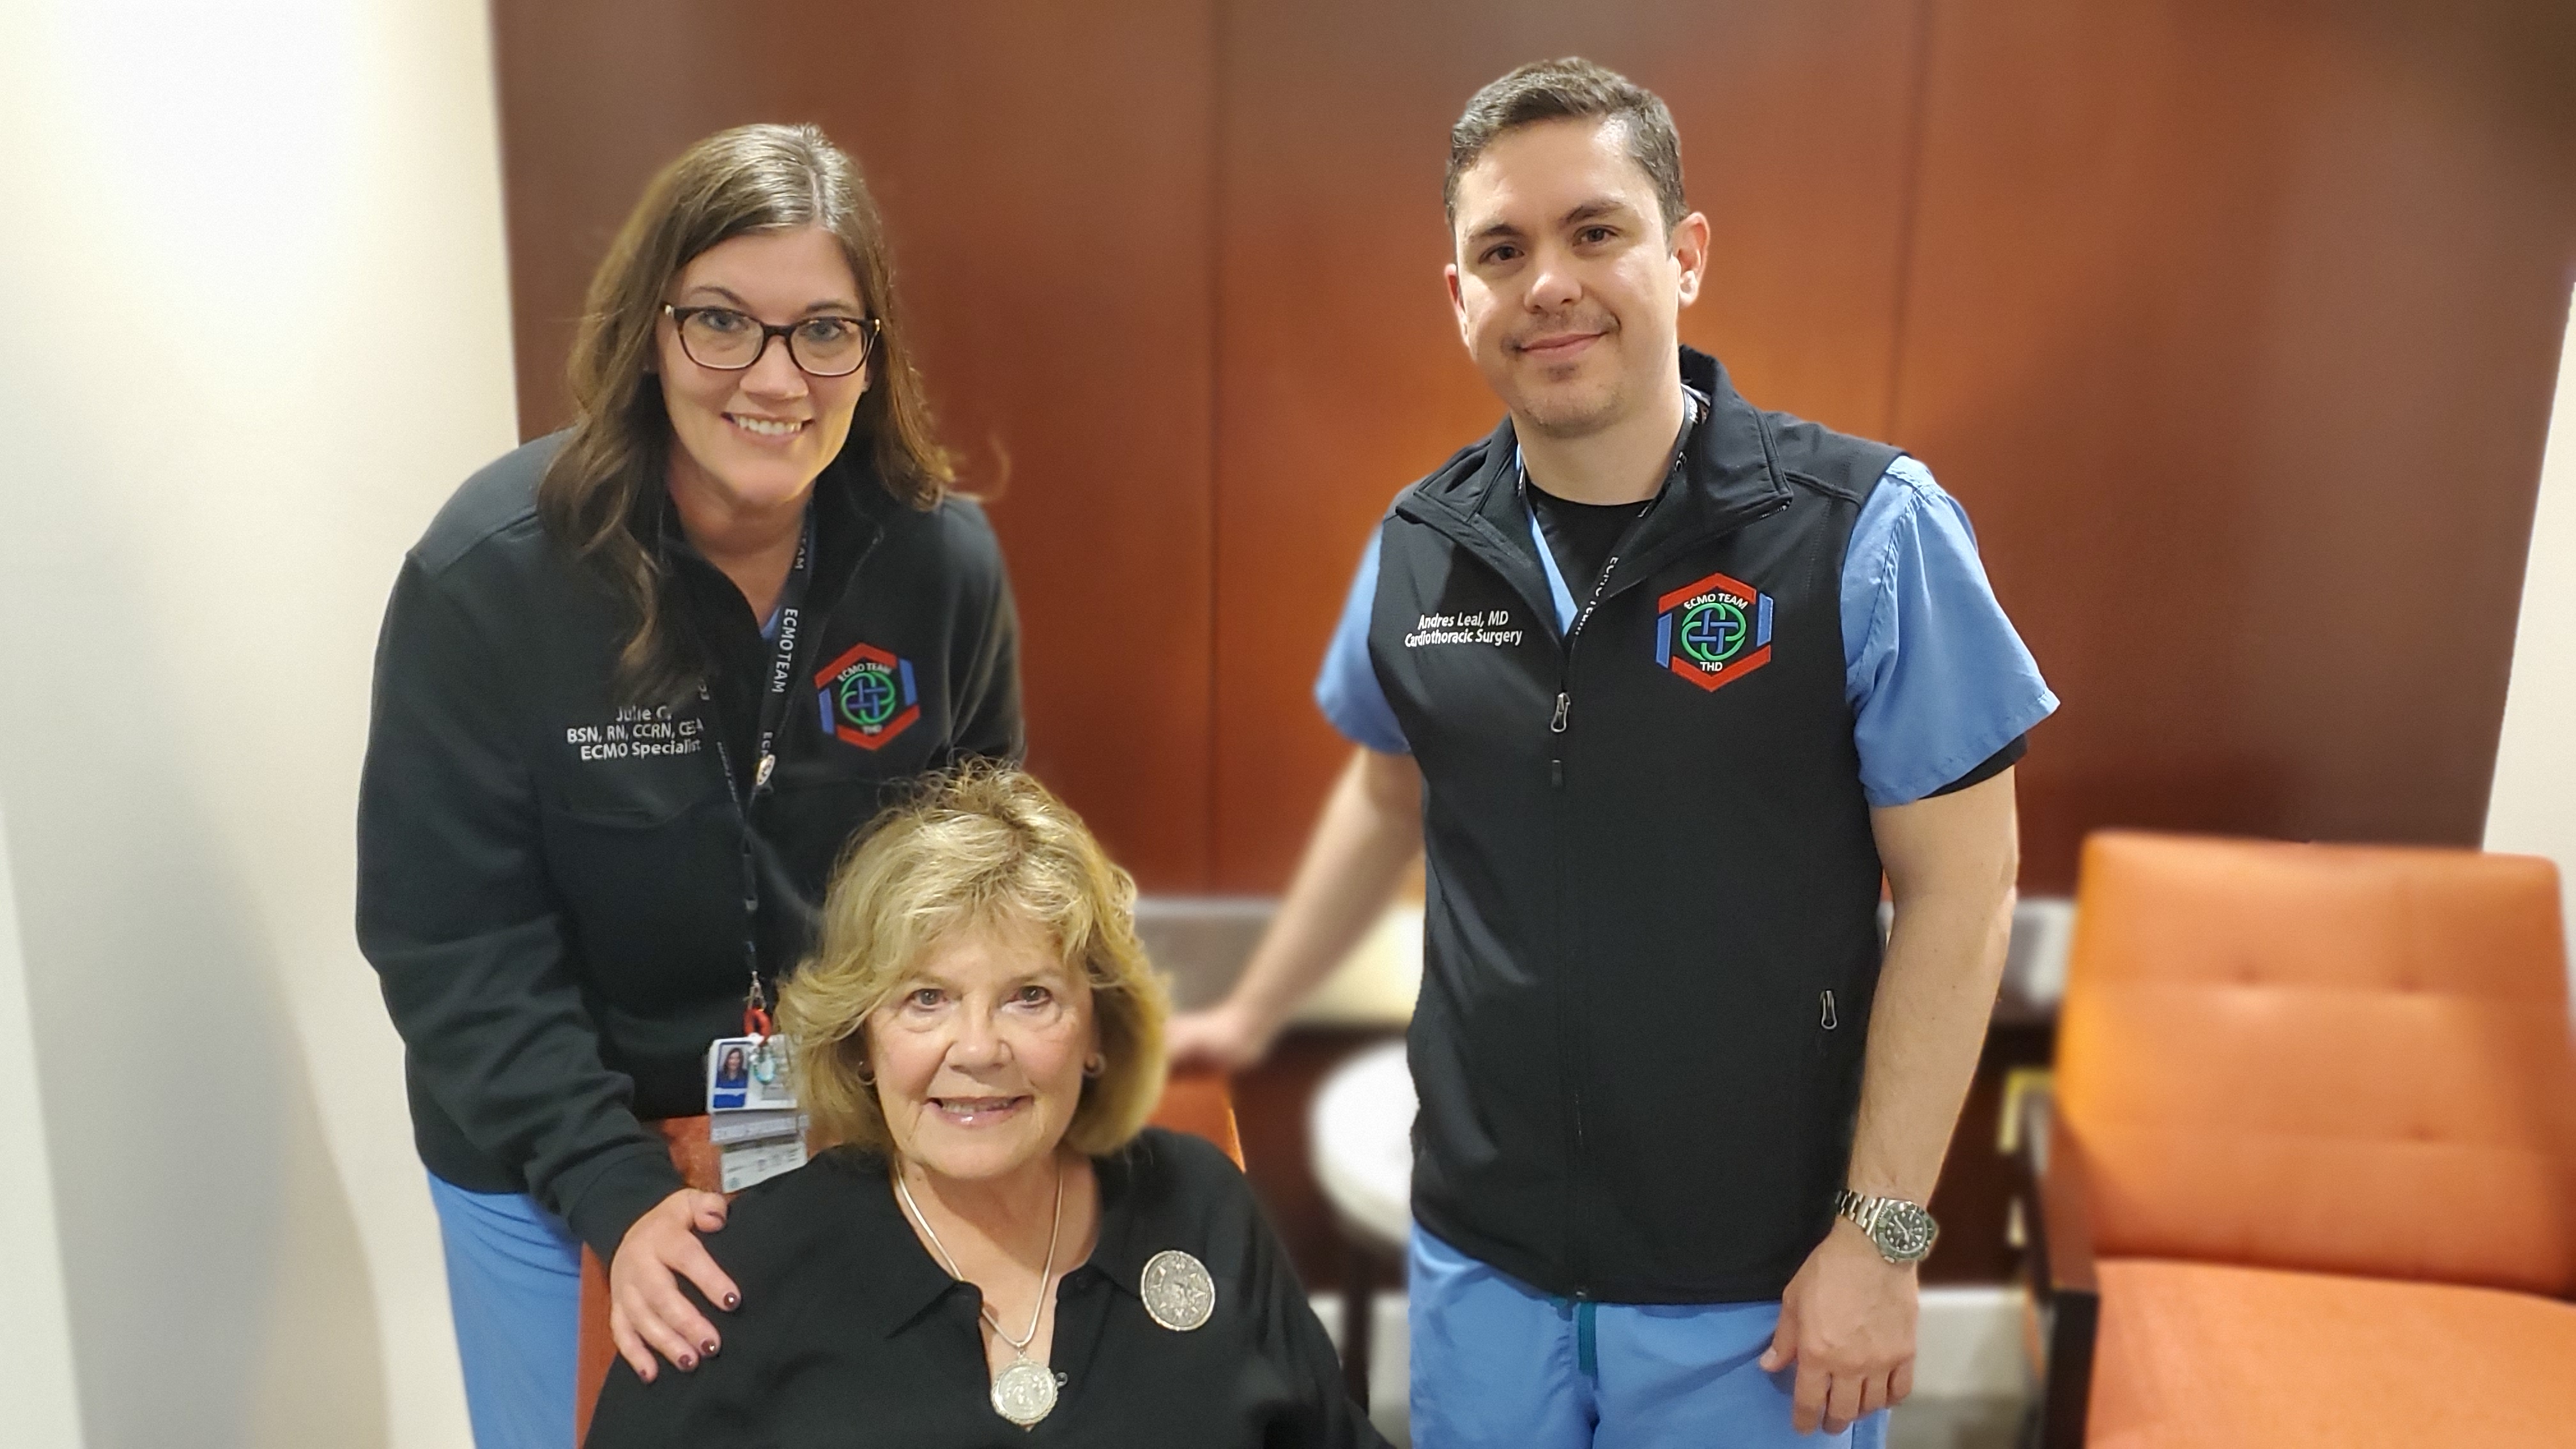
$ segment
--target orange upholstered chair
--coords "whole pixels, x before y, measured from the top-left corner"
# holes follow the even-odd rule
[[[2544,860],[2449,850],[2314,846],[2108,832],[2086,842],[2053,1092],[2039,1127],[2033,1273],[2043,1359],[2042,1442],[2145,1448],[2576,1443],[2576,1138],[2576,1086],[2556,871]]]
[[[1205,1138],[1219,1146],[1240,1168],[1243,1155],[1227,1077],[1212,1073],[1180,1073],[1170,1077],[1152,1119],[1156,1125]],[[593,1254],[584,1249],[576,1381],[576,1445],[585,1438],[599,1392],[617,1355],[609,1328],[610,1311],[606,1273]],[[708,1120],[701,1116],[656,1124],[671,1143],[674,1161],[689,1186],[712,1192],[720,1181],[718,1155],[707,1134]]]

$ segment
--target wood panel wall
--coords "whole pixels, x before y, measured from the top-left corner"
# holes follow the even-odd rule
[[[1581,51],[1658,89],[1680,122],[1692,197],[1716,227],[1710,290],[1683,325],[1757,400],[1908,445],[1970,506],[1998,589],[2066,701],[2023,767],[2027,889],[2065,890],[2083,830],[2135,823],[2310,838],[2476,842],[2487,794],[2576,223],[2576,11],[2552,0],[2147,0],[2106,8],[2023,0],[1725,0],[1689,5],[1205,0],[1058,7],[1022,0],[940,8],[789,3],[746,12],[702,1],[494,0],[524,431],[561,420],[560,360],[584,279],[650,169],[708,130],[749,119],[817,119],[862,159],[886,209],[935,400],[984,478],[1011,461],[996,511],[1025,616],[1034,758],[1152,890],[1272,890],[1282,881],[1342,749],[1308,702],[1313,670],[1369,523],[1398,487],[1489,427],[1497,408],[1458,349],[1439,286],[1444,130],[1473,88],[1522,58]]]
[[[1211,585],[1213,14],[1197,0],[1136,0],[1098,9],[1016,0],[945,6],[773,3],[754,10],[696,0],[497,0],[494,9],[523,435],[538,436],[567,420],[561,369],[588,276],[651,173],[704,134],[755,120],[815,121],[857,157],[888,220],[901,292],[945,438],[964,455],[969,490],[988,493],[1020,603],[1033,767],[1083,811],[1115,854],[1156,889],[1204,889],[1211,857]]]
[[[1791,8],[1760,0],[1578,11],[1542,0],[1451,0],[1397,7],[1350,0],[1279,6],[1233,0],[1222,35],[1217,476],[1216,881],[1225,890],[1272,890],[1287,876],[1324,789],[1349,750],[1310,703],[1314,672],[1369,531],[1399,488],[1491,430],[1500,408],[1462,351],[1440,273],[1449,256],[1440,198],[1449,126],[1475,88],[1527,58],[1582,51],[1663,94],[1682,133],[1690,196],[1714,221],[1713,287],[1685,317],[1684,338],[1723,357],[1752,394],[1858,431],[1884,428],[1893,369],[1916,0],[1834,0]],[[1836,177],[1828,198],[1791,179]]]
[[[2065,701],[2022,770],[2027,884],[2063,889],[2083,831],[2114,823],[2311,839],[2479,843],[2495,752],[2576,235],[2576,12],[2542,0],[2304,4],[2202,0],[2073,7],[2044,0],[1942,0],[1934,24],[1893,436],[1924,455],[1971,509],[1996,586]]]

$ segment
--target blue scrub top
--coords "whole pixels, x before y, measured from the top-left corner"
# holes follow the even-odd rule
[[[1847,684],[1864,795],[1873,808],[1911,803],[1964,776],[2059,707],[2030,654],[1992,593],[1966,513],[1917,459],[1902,456],[1888,468],[1855,523],[1845,553],[1839,595]],[[1367,657],[1367,634],[1377,581],[1380,533],[1372,531],[1315,685],[1316,702],[1339,733],[1356,744],[1391,755],[1410,750]],[[1573,599],[1532,519],[1537,555],[1546,570],[1561,632],[1573,622]]]

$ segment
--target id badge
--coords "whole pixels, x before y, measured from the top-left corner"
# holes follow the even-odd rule
[[[789,1042],[781,1035],[720,1038],[711,1043],[707,1059],[707,1109],[710,1114],[740,1111],[792,1111],[797,1104],[788,1072]]]
[[[800,1167],[808,1160],[802,1136],[785,1137],[725,1144],[720,1151],[720,1174],[722,1191],[735,1193]]]
[[[811,1124],[805,1113],[790,1111],[743,1110],[710,1114],[709,1140],[719,1146],[735,1143],[789,1136],[803,1136]]]

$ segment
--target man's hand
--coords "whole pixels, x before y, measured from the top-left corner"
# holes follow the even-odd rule
[[[1210,1008],[1176,1015],[1167,1024],[1165,1034],[1166,1059],[1172,1069],[1203,1068],[1232,1072],[1248,1068],[1263,1058],[1272,1038],[1242,1008],[1229,1001]]]
[[[1302,1002],[1343,960],[1381,915],[1421,846],[1421,777],[1412,757],[1356,748],[1328,797],[1287,894],[1228,997],[1213,1008],[1177,1016],[1166,1025],[1165,1052],[1171,1066],[1240,1070],[1256,1063]]]
[[[2017,857],[2013,770],[1953,793],[1871,811],[1872,826],[1894,902],[1894,922],[1870,1017],[1857,1119],[1846,1183],[1863,1192],[1924,1202],[1932,1189],[1979,1056],[2004,961]],[[1795,1364],[1793,1423],[1798,1432],[1839,1432],[1867,1414],[1903,1401],[1911,1391],[1919,1292],[1915,1267],[1888,1264],[1859,1228],[1839,1216],[1786,1289],[1774,1341],[1760,1362],[1771,1373]]]
[[[720,1348],[719,1335],[678,1287],[677,1275],[684,1273],[708,1300],[730,1310],[739,1305],[738,1289],[699,1241],[698,1234],[723,1228],[728,1203],[722,1194],[684,1188],[671,1194],[635,1222],[622,1239],[609,1267],[612,1339],[616,1349],[643,1382],[653,1383],[658,1370],[656,1351],[686,1372]]]
[[[1866,1415],[1902,1402],[1912,1389],[1919,1293],[1915,1267],[1886,1263],[1865,1233],[1840,1217],[1786,1288],[1773,1344],[1759,1362],[1767,1373],[1796,1365],[1792,1424],[1797,1433],[1838,1433]]]

